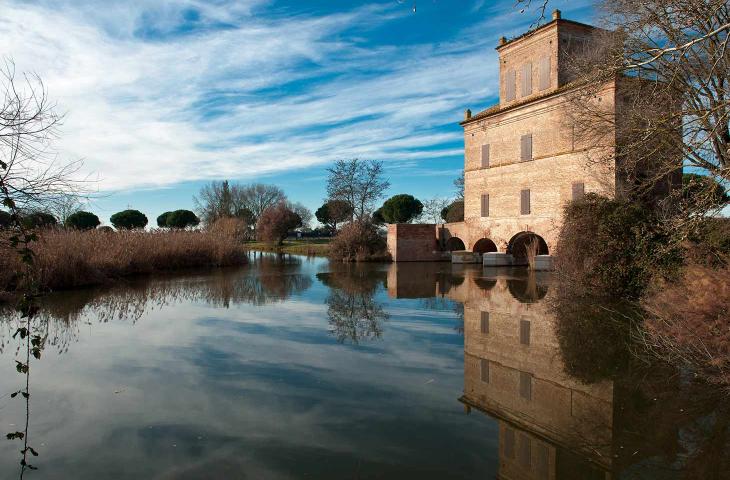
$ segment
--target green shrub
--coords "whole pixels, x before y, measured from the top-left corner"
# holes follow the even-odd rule
[[[167,222],[168,218],[171,214],[173,212],[169,211],[163,213],[157,217],[156,222],[159,228],[166,228],[168,227]]]
[[[110,219],[112,224],[117,229],[127,229],[125,230],[143,228],[147,225],[148,221],[147,217],[141,212],[137,210],[125,210],[112,215]]]
[[[68,228],[73,228],[79,230],[88,230],[96,228],[100,223],[99,217],[92,213],[83,211],[79,211],[72,214],[66,219],[65,226]]]
[[[381,213],[384,220],[388,223],[407,223],[420,215],[423,209],[423,204],[411,195],[405,194],[400,194],[392,197],[385,202],[381,209]]]
[[[652,210],[642,204],[610,199],[593,194],[587,194],[580,200],[572,202],[565,207],[563,226],[559,235],[556,251],[556,269],[564,283],[573,285],[581,294],[632,299],[639,298],[655,275],[666,276],[676,273],[682,262],[681,250],[673,242]]]
[[[42,212],[33,212],[22,217],[22,222],[24,227],[30,229],[34,228],[38,228],[51,227],[57,225],[57,219],[51,214],[46,212]]]
[[[170,228],[184,229],[188,227],[193,227],[199,225],[200,220],[193,211],[181,209],[172,212],[168,212],[166,219],[166,226]]]
[[[12,217],[10,213],[0,210],[0,228],[7,228],[11,226],[12,224]]]
[[[446,223],[451,223],[460,222],[464,220],[464,204],[463,200],[457,200],[452,203],[441,211],[441,216]]]
[[[336,259],[348,261],[357,261],[378,260],[387,258],[386,244],[385,240],[378,230],[377,226],[371,222],[365,221],[356,221],[348,224],[341,228],[339,232],[330,245],[330,257]]]

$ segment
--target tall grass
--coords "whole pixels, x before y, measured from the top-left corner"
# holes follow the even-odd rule
[[[235,265],[246,262],[246,253],[243,245],[236,236],[226,229],[209,231],[122,231],[118,232],[62,230],[50,229],[40,233],[38,240],[32,243],[31,247],[35,254],[33,276],[43,289],[60,289],[105,283],[119,277],[187,268]],[[6,241],[0,240],[0,292],[14,289],[15,273],[24,267]]]

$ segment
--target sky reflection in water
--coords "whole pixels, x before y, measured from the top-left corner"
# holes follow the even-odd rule
[[[659,439],[623,435],[626,420],[647,412],[623,400],[637,393],[607,378],[587,385],[564,373],[560,343],[545,299],[551,279],[444,264],[359,265],[329,264],[326,260],[260,255],[246,268],[136,281],[117,287],[64,293],[45,300],[44,310],[52,343],[31,373],[31,439],[40,455],[33,463],[41,468],[24,478],[471,478],[603,478],[607,471],[631,478],[631,472],[657,472],[668,466],[667,451],[680,448],[676,427],[672,436],[657,426],[650,433]],[[8,432],[23,420],[24,410],[7,396],[22,379],[14,371],[15,344],[9,324],[3,323],[0,373],[0,420]],[[1,478],[13,478],[19,458],[15,442],[0,443]],[[622,455],[631,446],[633,455]]]

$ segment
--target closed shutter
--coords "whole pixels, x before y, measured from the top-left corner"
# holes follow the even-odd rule
[[[520,372],[520,383],[519,387],[520,393],[520,397],[526,400],[531,400],[531,396],[532,376],[529,372]]]
[[[531,213],[530,198],[530,189],[526,189],[521,191],[521,214],[526,215]]]
[[[551,73],[551,60],[549,56],[541,58],[539,65],[539,90],[541,91],[549,88],[551,81],[550,77]]]
[[[532,149],[532,134],[526,134],[521,136],[520,152],[521,154],[521,161],[527,161],[532,160],[533,156]]]
[[[549,478],[549,452],[547,446],[541,442],[536,442],[536,471],[538,475],[538,478]]]
[[[489,194],[483,194],[481,197],[481,216],[484,217],[488,217],[489,215]]]
[[[490,313],[488,312],[482,311],[481,314],[480,330],[482,334],[487,335],[485,334],[489,334],[489,329]]]
[[[532,94],[532,63],[528,63],[522,66],[522,97],[528,96]]]
[[[489,361],[485,359],[480,359],[480,378],[483,383],[489,383]]]
[[[504,453],[505,457],[515,459],[515,431],[511,428],[505,426],[504,435]]]
[[[489,144],[484,144],[486,145],[482,145],[481,154],[481,164],[482,168],[488,168],[490,165],[490,148]]]
[[[516,80],[516,72],[513,70],[507,70],[505,77],[505,93],[507,102],[515,100]]]
[[[583,182],[574,182],[572,185],[572,200],[577,200],[583,197],[585,191],[585,187]]]
[[[524,345],[530,345],[530,334],[531,322],[528,320],[520,320],[520,343]]]
[[[524,468],[529,469],[531,465],[531,440],[528,436],[524,434],[519,434],[518,460],[519,462]]]

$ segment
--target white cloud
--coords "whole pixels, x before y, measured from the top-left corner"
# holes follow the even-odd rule
[[[257,14],[266,1],[218,2],[171,0],[160,2],[43,2],[30,5],[25,2],[0,0],[1,54],[14,59],[19,70],[38,72],[62,111],[68,111],[58,149],[65,158],[84,158],[85,172],[98,174],[100,191],[166,186],[184,181],[225,177],[244,177],[305,167],[351,156],[399,160],[458,155],[459,132],[449,133],[437,128],[445,123],[459,121],[460,111],[474,99],[491,96],[497,80],[492,35],[484,35],[484,28],[501,22],[496,16],[459,42],[431,45],[364,47],[346,30],[384,24],[407,11],[371,5],[341,14],[266,18]],[[184,14],[190,8],[198,11],[196,34],[178,34]],[[144,28],[156,35],[144,35]]]

